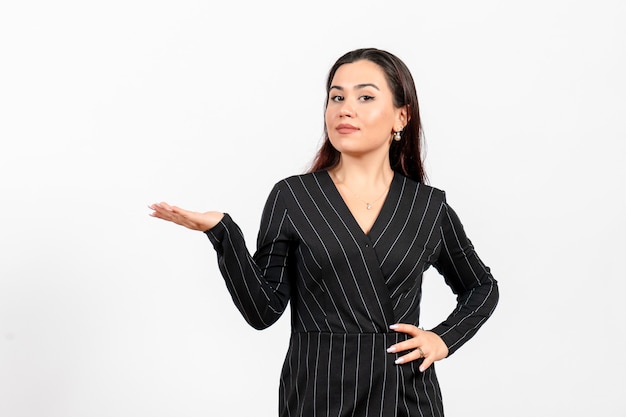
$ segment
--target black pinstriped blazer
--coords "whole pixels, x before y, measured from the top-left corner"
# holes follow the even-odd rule
[[[416,182],[396,173],[377,219],[368,234],[364,233],[349,210],[327,172],[322,171],[287,178],[276,184],[270,194],[263,212],[255,256],[249,254],[241,231],[228,214],[212,229],[206,232],[218,255],[218,264],[235,304],[249,324],[258,329],[265,328],[276,322],[290,302],[292,333],[280,380],[279,393],[280,416],[330,417],[347,416],[443,416],[441,395],[433,365],[423,373],[418,370],[420,360],[397,366],[393,361],[400,355],[386,353],[387,347],[408,337],[388,329],[391,324],[399,322],[419,325],[422,273],[432,265],[441,273],[457,297],[458,305],[447,319],[433,329],[446,343],[451,354],[472,337],[493,312],[498,300],[497,283],[475,252],[456,214],[447,204],[443,191]]]

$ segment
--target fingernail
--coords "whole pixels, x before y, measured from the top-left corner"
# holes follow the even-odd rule
[[[402,364],[403,362],[403,358],[399,358],[395,360],[394,363],[397,364]]]
[[[392,346],[388,348],[387,351],[389,353],[395,353],[396,351],[395,347],[393,346]]]
[[[392,329],[397,329],[398,327],[398,325],[397,324],[393,324],[389,326],[391,330]]]
[[[419,370],[420,372],[424,372],[425,370],[425,368],[421,366],[420,365]]]

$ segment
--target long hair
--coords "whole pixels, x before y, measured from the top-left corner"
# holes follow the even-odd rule
[[[390,164],[393,170],[405,176],[422,183],[426,182],[426,174],[424,168],[422,156],[422,149],[423,133],[420,118],[416,89],[412,75],[406,65],[394,55],[386,51],[374,48],[364,48],[350,51],[339,58],[331,68],[327,76],[325,108],[328,104],[330,87],[335,74],[340,66],[362,60],[368,60],[378,65],[383,71],[392,93],[394,106],[398,108],[407,106],[408,123],[402,132],[402,137],[400,141],[392,140],[389,155]],[[324,140],[314,159],[308,172],[331,169],[339,163],[340,154],[333,146],[330,141],[326,125],[324,125]]]

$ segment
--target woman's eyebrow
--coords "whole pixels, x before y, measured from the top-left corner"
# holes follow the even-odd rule
[[[375,88],[375,89],[380,91],[380,90],[377,85],[376,85],[372,83],[362,83],[364,84],[359,84],[355,85],[354,89],[362,89],[368,87],[370,87]],[[330,90],[335,89],[342,91],[344,90],[344,87],[334,85],[330,87]]]
[[[355,89],[360,89],[368,87],[372,87],[380,91],[380,90],[377,85],[376,85],[372,83],[366,83],[362,84],[359,84],[355,86]]]

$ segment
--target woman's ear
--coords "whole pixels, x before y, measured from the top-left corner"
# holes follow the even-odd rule
[[[396,121],[395,128],[396,126],[396,131],[401,131],[405,128],[408,123],[410,119],[410,114],[408,104],[397,109]]]

